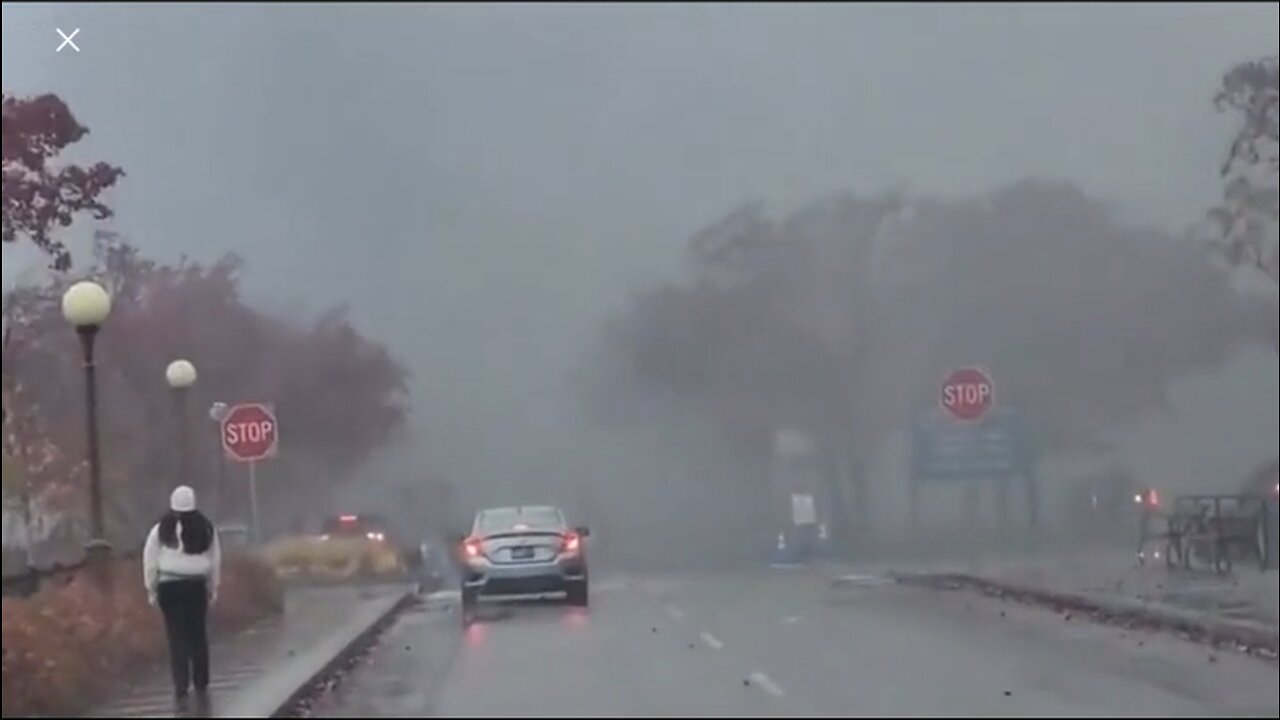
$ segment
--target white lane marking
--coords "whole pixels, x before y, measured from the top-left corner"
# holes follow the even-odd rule
[[[668,615],[674,620],[678,622],[684,620],[686,616],[684,612],[678,607],[671,603],[666,603],[665,608]]]
[[[799,622],[801,618],[794,616],[783,617],[782,622],[784,624],[795,624]]]
[[[891,584],[895,581],[885,577],[868,575],[852,574],[833,578],[830,582],[831,587],[873,587]]]
[[[431,593],[424,597],[423,600],[429,602],[433,601],[454,600],[460,599],[461,594],[460,590],[453,589],[451,590],[439,590]]]
[[[721,650],[724,646],[722,642],[709,632],[704,631],[700,635],[701,640],[709,647],[715,650]]]
[[[760,671],[751,674],[749,678],[752,684],[760,688],[767,693],[775,697],[781,697],[785,695],[783,689],[772,680],[768,675]]]

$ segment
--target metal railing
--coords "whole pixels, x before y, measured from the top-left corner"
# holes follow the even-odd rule
[[[1274,504],[1256,496],[1246,495],[1188,495],[1175,498],[1171,512],[1165,513],[1150,509],[1143,519],[1140,542],[1140,557],[1145,558],[1146,550],[1151,543],[1163,543],[1164,559],[1168,566],[1189,569],[1197,562],[1208,565],[1216,573],[1230,573],[1240,561],[1256,561],[1258,568],[1263,571],[1275,565],[1274,539],[1275,533]],[[1164,532],[1155,532],[1151,527],[1151,520],[1164,521]]]

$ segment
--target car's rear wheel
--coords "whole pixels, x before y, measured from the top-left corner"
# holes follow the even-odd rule
[[[587,607],[589,603],[589,585],[588,580],[584,579],[580,581],[575,581],[568,583],[566,593],[566,600],[570,605],[578,607]]]

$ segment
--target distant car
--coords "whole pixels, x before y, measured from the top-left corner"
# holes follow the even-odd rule
[[[319,540],[323,543],[345,544],[354,543],[361,547],[367,562],[381,569],[377,574],[388,574],[410,572],[419,566],[419,549],[416,545],[405,542],[403,536],[398,535],[386,517],[372,513],[348,513],[329,517],[324,522]]]
[[[389,542],[393,540],[387,521],[381,516],[373,514],[342,514],[328,518],[325,522],[322,533],[322,539],[343,538],[363,538],[377,542]]]
[[[584,607],[589,603],[588,565],[584,540],[590,534],[587,528],[569,526],[561,510],[551,506],[524,506],[486,509],[476,514],[470,534],[463,540],[459,551],[462,579],[461,594],[464,614],[472,610],[482,596],[503,596],[564,594],[568,604]]]

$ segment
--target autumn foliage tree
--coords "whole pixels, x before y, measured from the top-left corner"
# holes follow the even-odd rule
[[[1049,454],[1105,450],[1114,431],[1164,407],[1166,388],[1181,374],[1220,363],[1245,342],[1266,341],[1275,323],[1274,310],[1240,298],[1192,244],[1155,230],[1125,226],[1101,203],[1068,184],[1026,180],[977,199],[947,200],[893,193],[877,196],[838,195],[812,203],[780,220],[770,219],[758,205],[748,205],[693,236],[689,246],[691,280],[660,286],[638,296],[625,314],[611,321],[597,354],[596,407],[625,410],[627,392],[660,390],[717,418],[728,434],[766,454],[776,428],[800,428],[816,438],[827,454],[845,456],[848,475],[835,481],[836,493],[852,492],[852,506],[864,512],[875,501],[867,466],[931,397],[949,368],[979,362],[995,373],[1003,401],[1019,406]]]
[[[282,429],[282,459],[263,471],[272,481],[264,486],[268,505],[301,513],[321,511],[328,491],[347,480],[370,454],[394,437],[407,413],[406,372],[383,346],[361,335],[341,308],[328,311],[310,325],[298,326],[264,314],[244,302],[238,284],[243,261],[228,255],[208,265],[185,260],[171,265],[153,262],[114,234],[99,232],[89,273],[113,294],[113,314],[100,335],[99,367],[105,492],[116,528],[133,528],[163,506],[166,490],[176,479],[177,420],[164,375],[166,364],[177,357],[192,360],[200,375],[187,409],[197,441],[194,445],[196,484],[212,491],[218,459],[216,426],[206,413],[212,402],[254,400],[274,403]],[[59,299],[69,280],[56,275],[44,284],[19,288],[11,299],[7,324],[12,336],[4,354],[4,370],[13,373],[6,421],[12,457],[24,457],[32,444],[51,444],[59,452],[44,467],[32,467],[33,483],[43,491],[73,497],[83,475],[83,396],[74,338],[60,314]],[[246,486],[236,473],[222,490],[224,514],[241,513]]]
[[[170,360],[186,357],[197,365],[200,378],[187,409],[194,432],[194,477],[182,480],[224,492],[222,508],[236,514],[243,505],[245,484],[235,472],[226,488],[214,483],[219,456],[216,429],[206,410],[213,401],[255,400],[274,403],[284,434],[282,457],[267,470],[266,501],[301,513],[323,507],[329,489],[348,480],[363,461],[399,431],[407,412],[406,373],[383,346],[361,335],[342,308],[332,309],[305,326],[270,317],[245,303],[238,287],[243,261],[231,254],[206,265],[185,260],[172,264],[155,263],[114,233],[98,231],[86,275],[102,283],[113,297],[113,313],[98,342],[98,365],[105,493],[112,526],[118,531],[136,532],[143,518],[162,508],[165,489],[175,483],[178,417],[162,375]],[[72,279],[58,272],[38,282],[21,284],[4,299],[4,436],[7,490],[13,485],[49,504],[73,510],[84,494],[83,380],[74,338],[60,312],[60,296]],[[3,241],[28,240],[51,257],[54,271],[67,270],[72,257],[57,233],[82,217],[105,219],[113,214],[101,196],[123,175],[121,169],[101,162],[84,166],[59,161],[60,155],[89,132],[56,95],[19,98],[3,95]]]
[[[1271,56],[1240,63],[1227,72],[1215,97],[1215,103],[1220,111],[1232,113],[1240,123],[1220,172],[1224,182],[1223,201],[1209,212],[1218,232],[1213,243],[1229,265],[1254,269],[1274,283],[1280,283],[1280,113],[1280,56]],[[1280,336],[1273,345],[1280,351]],[[1274,318],[1269,322],[1273,329],[1276,325]]]
[[[5,93],[2,100],[3,117],[3,226],[2,237],[5,244],[27,239],[49,256],[55,269],[64,270],[71,266],[71,256],[65,244],[55,236],[56,229],[69,227],[77,216],[85,215],[98,219],[110,218],[112,211],[100,197],[124,174],[120,168],[101,162],[89,166],[57,162],[61,153],[87,135],[88,129],[80,124],[64,102],[55,95],[47,94],[29,98],[16,98]]]

